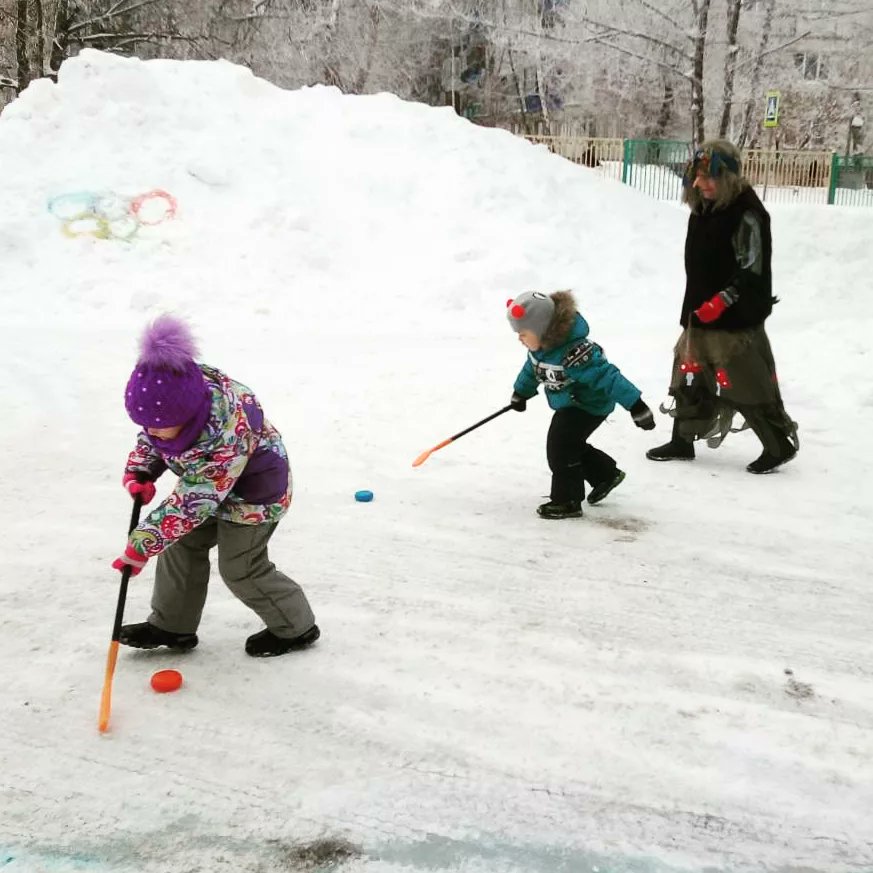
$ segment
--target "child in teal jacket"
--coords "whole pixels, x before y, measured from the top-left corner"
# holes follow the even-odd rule
[[[540,292],[526,292],[507,302],[507,319],[528,352],[528,357],[515,382],[510,405],[517,411],[524,411],[527,400],[536,394],[540,383],[544,385],[546,399],[554,412],[547,439],[547,457],[552,476],[550,501],[539,506],[537,512],[542,518],[555,519],[581,516],[586,480],[593,487],[587,499],[590,504],[598,503],[626,477],[613,458],[588,443],[588,439],[618,404],[629,410],[636,425],[646,430],[655,428],[653,414],[641,397],[641,391],[607,360],[601,348],[588,338],[589,326],[576,308],[575,300],[568,290],[547,295]]]

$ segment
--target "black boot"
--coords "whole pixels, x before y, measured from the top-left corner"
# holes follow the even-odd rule
[[[308,631],[294,638],[282,638],[275,635],[267,628],[249,637],[246,641],[245,650],[248,655],[255,657],[271,657],[281,655],[291,651],[304,649],[320,638],[320,630],[317,625],[313,625]]]
[[[747,423],[761,442],[763,449],[762,454],[754,461],[747,465],[747,471],[756,474],[768,473],[791,460],[796,456],[799,446],[796,423],[789,418],[780,402],[762,406],[744,406],[739,408]]]
[[[652,460],[659,461],[682,460],[692,460],[696,457],[693,442],[685,439],[679,434],[679,419],[674,419],[672,436],[670,442],[646,451],[646,457]]]
[[[542,518],[547,519],[556,519],[577,518],[583,515],[581,505],[581,501],[570,501],[560,502],[550,501],[539,506],[536,513]]]
[[[605,482],[599,484],[593,488],[587,499],[589,504],[594,505],[600,502],[615,488],[624,480],[626,475],[623,471],[616,469],[615,477]]]
[[[797,448],[786,439],[779,456],[775,456],[765,449],[759,457],[754,461],[747,465],[746,470],[751,473],[756,474],[763,474],[772,472],[780,466],[792,460],[797,455]]]
[[[145,649],[152,649],[164,646],[175,649],[183,650],[190,650],[198,645],[198,636],[193,633],[177,633],[163,630],[147,622],[124,625],[120,628],[119,642],[130,647]]]

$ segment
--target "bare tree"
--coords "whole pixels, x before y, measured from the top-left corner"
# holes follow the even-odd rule
[[[316,39],[321,43],[321,53],[324,58],[324,81],[350,93],[362,93],[373,68],[375,49],[379,39],[382,16],[378,0],[331,0],[327,16]]]
[[[815,4],[758,0],[753,11],[744,0],[347,0],[0,0],[0,104],[40,75],[56,76],[60,63],[86,46],[144,57],[224,57],[285,88],[326,82],[350,93],[385,91],[430,103],[453,103],[458,110],[487,123],[519,123],[556,129],[568,122],[614,135],[703,139],[707,132],[726,135],[736,130],[738,142],[748,144],[754,133],[764,79],[782,90],[786,136],[790,141],[835,144],[845,136],[851,93],[873,94],[873,11],[868,0],[815,0]],[[819,52],[814,80],[796,67],[796,58]],[[816,29],[818,43],[795,44]]]
[[[63,46],[69,47],[76,44],[116,53],[148,52],[147,47],[160,47],[175,40],[188,41],[191,37],[181,32],[175,24],[173,0],[77,0],[60,0],[59,6],[63,6],[66,14],[66,27],[62,32],[56,24],[54,38]]]
[[[644,87],[650,86],[652,69],[660,70],[661,74],[655,82],[663,82],[659,98],[663,120],[666,106],[672,107],[677,97],[677,88],[681,83],[687,96],[692,135],[698,141],[704,137],[705,127],[704,79],[710,0],[625,0],[618,4],[609,0],[592,0],[575,19],[582,28],[577,37],[577,44],[593,43],[621,56],[623,68],[644,70],[648,68],[649,74],[629,75],[629,80],[645,83]],[[603,65],[602,55],[598,61]]]
[[[723,100],[721,121],[719,127],[719,137],[723,138],[727,136],[730,126],[733,100],[734,82],[737,57],[739,50],[738,39],[737,41],[742,0],[727,0],[728,7],[727,14],[727,49],[725,58]]]
[[[32,76],[30,60],[30,25],[28,4],[27,0],[17,0],[15,41],[16,55],[16,88],[19,93],[30,83]]]
[[[674,91],[670,78],[662,74],[663,93],[661,101],[660,108],[656,123],[652,133],[652,138],[664,138],[666,135],[671,123],[673,115],[674,99]]]
[[[705,47],[710,4],[710,0],[692,0],[692,7],[694,14],[694,27],[692,34],[694,49],[691,83],[692,96],[691,101],[692,129],[695,143],[699,143],[705,139],[704,73]]]
[[[759,98],[763,67],[772,29],[776,0],[765,0],[765,9],[764,18],[757,49],[754,57],[749,94],[746,104],[742,125],[737,141],[738,147],[744,147],[752,138],[756,102]]]
[[[169,42],[175,40],[191,41],[192,37],[182,33],[176,25],[173,13],[173,0],[14,0],[14,11],[0,7],[0,38],[7,20],[14,19],[15,75],[0,79],[0,85],[13,88],[18,94],[34,79],[46,75],[55,78],[62,61],[83,47],[92,47],[118,53],[147,53],[145,47],[151,46],[155,55]]]
[[[544,70],[545,63],[543,49],[543,39],[544,29],[543,16],[545,12],[545,4],[540,0],[530,0],[531,16],[531,21],[536,41],[536,48],[533,60],[536,78],[537,93],[540,98],[540,110],[547,134],[551,133],[551,124],[549,112],[549,96],[547,92]]]

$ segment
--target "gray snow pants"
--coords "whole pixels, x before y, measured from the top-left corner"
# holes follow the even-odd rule
[[[197,630],[206,598],[210,571],[209,550],[217,544],[219,573],[231,592],[262,619],[270,631],[279,637],[294,638],[308,631],[314,624],[314,616],[306,597],[299,585],[279,571],[268,558],[267,545],[277,526],[274,522],[252,525],[234,523],[212,517],[159,554],[151,603],[152,611],[148,621],[160,629],[178,633],[193,633]]]

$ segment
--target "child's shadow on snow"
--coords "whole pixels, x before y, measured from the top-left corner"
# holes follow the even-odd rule
[[[620,533],[615,539],[620,542],[632,542],[637,539],[637,535],[649,529],[649,523],[641,519],[630,517],[609,517],[599,516],[594,513],[586,513],[586,521],[614,530]]]

